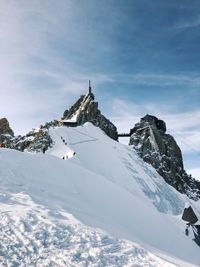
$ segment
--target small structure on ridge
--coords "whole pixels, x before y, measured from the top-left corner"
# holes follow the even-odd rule
[[[89,79],[89,83],[88,92],[86,95],[81,95],[80,97],[70,109],[65,110],[61,121],[62,124],[69,127],[75,127],[81,125],[82,125],[87,122],[90,122],[96,126],[100,128],[110,137],[115,140],[118,140],[118,135],[116,126],[105,117],[98,108],[98,102],[95,101],[95,97],[92,91],[91,81]]]

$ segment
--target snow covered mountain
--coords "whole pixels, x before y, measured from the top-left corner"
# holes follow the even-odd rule
[[[62,127],[55,124],[44,131],[46,136],[50,136],[50,144],[46,153],[42,154],[41,149],[26,150],[33,153],[21,152],[14,150],[1,148],[0,153],[0,221],[1,234],[0,245],[0,266],[121,266],[200,266],[200,257],[199,248],[193,240],[193,232],[190,228],[189,236],[185,236],[185,222],[180,218],[185,205],[192,205],[196,214],[200,219],[200,201],[194,202],[168,185],[155,169],[140,159],[134,150],[111,139],[101,130],[90,123],[75,127]]]
[[[184,169],[182,153],[174,138],[169,134],[166,133],[166,126],[165,122],[151,115],[147,115],[141,119],[140,122],[135,124],[134,128],[130,130],[130,140],[129,144],[135,149],[140,157],[146,162],[151,164],[155,169],[165,180],[169,184],[181,193],[185,194],[190,198],[196,201],[196,200],[200,199],[200,182],[190,175],[188,175]],[[87,93],[83,95],[72,105],[70,109],[66,109],[61,120],[55,120],[40,126],[40,129],[34,129],[24,136],[19,136],[14,138],[11,136],[5,140],[5,135],[0,135],[0,141],[2,136],[9,148],[10,147],[22,151],[34,152],[39,152],[52,146],[52,139],[49,133],[49,128],[64,125],[70,127],[75,127],[80,126],[87,122],[90,122],[101,129],[110,137],[115,140],[118,140],[118,134],[116,126],[105,117],[98,108],[98,103],[95,99],[90,82],[89,83],[89,89]]]

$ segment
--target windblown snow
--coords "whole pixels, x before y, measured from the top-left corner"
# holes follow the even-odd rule
[[[185,205],[191,204],[200,219],[200,202],[193,202],[170,186],[157,173],[152,167],[141,160],[132,148],[121,144],[110,139],[98,128],[87,122],[84,126],[74,128],[60,127],[50,129],[49,133],[53,141],[53,146],[45,154],[35,153],[25,153],[7,149],[0,149],[0,266],[121,266],[200,266],[200,253],[199,248],[193,241],[193,234],[185,235],[185,224],[180,218]]]

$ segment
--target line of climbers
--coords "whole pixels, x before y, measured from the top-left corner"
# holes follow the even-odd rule
[[[61,139],[66,146],[67,146],[67,143],[63,137],[61,135]],[[68,155],[66,155],[62,157],[63,160],[67,160],[68,159]],[[73,156],[75,156],[76,152],[73,152]]]
[[[61,139],[66,146],[67,146],[67,143],[63,137],[61,135]]]
[[[60,137],[63,143],[67,146],[67,142],[65,140],[61,135]],[[45,145],[42,149],[43,154],[45,154],[45,153],[47,149],[47,148]],[[66,155],[62,157],[63,160],[67,160],[69,158],[68,155]],[[73,151],[72,157],[73,156],[75,156],[76,152]],[[3,147],[5,147],[4,145]]]

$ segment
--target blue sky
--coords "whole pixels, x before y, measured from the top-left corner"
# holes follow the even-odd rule
[[[57,1],[49,0],[17,0],[0,0],[0,89],[2,101],[0,108],[0,117],[6,116],[17,134],[26,132],[32,128],[52,119],[61,117],[63,111],[73,103],[87,89],[88,79],[92,80],[95,96],[103,113],[117,125],[120,131],[129,130],[143,116],[147,113],[155,115],[166,121],[168,129],[176,138],[183,151],[186,168],[200,177],[199,163],[200,159],[200,78],[199,74],[200,66],[199,54],[200,32],[200,2],[196,0],[179,0],[175,1],[155,0],[84,0],[61,0]]]

